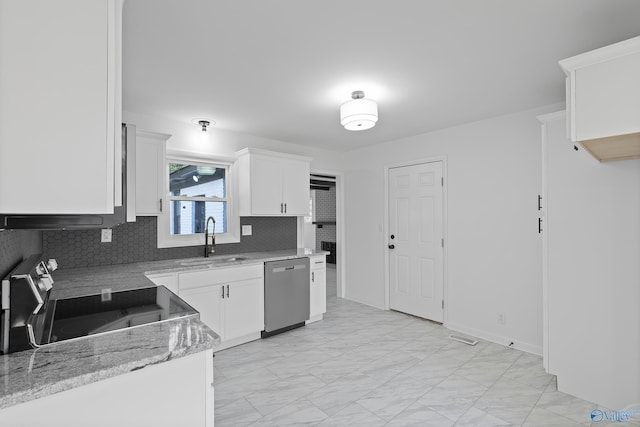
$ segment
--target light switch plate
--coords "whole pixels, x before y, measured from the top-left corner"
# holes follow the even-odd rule
[[[104,243],[112,242],[112,229],[101,229],[101,242]]]
[[[252,225],[242,225],[242,232],[241,230],[242,236],[248,236],[252,235]]]

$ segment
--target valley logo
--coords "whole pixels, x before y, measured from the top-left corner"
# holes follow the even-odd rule
[[[632,405],[622,410],[616,411],[610,411],[597,408],[591,411],[590,418],[593,423],[608,422],[619,422],[640,421],[640,404]]]

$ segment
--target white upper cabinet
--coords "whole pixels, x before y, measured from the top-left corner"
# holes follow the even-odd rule
[[[309,207],[309,188],[310,158],[255,149],[247,148],[236,153],[238,157],[237,165],[239,189],[239,208],[240,216],[301,216],[308,215]]]
[[[121,30],[122,0],[0,0],[0,213],[45,214],[112,213],[115,206],[121,205],[121,192],[115,190],[118,184],[116,177],[121,177],[121,162],[116,162],[121,156]]]
[[[166,143],[171,135],[166,134],[142,131],[136,131],[136,170],[135,174],[136,178],[136,216],[157,216],[162,212],[165,183],[165,167]]]
[[[560,65],[567,75],[567,122],[569,138],[573,141],[578,141],[592,154],[601,161],[619,160],[640,157],[640,36],[622,42],[560,61]]]

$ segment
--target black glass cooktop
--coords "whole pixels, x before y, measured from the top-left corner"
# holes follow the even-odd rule
[[[191,307],[173,293],[163,286],[152,287],[114,292],[106,290],[99,294],[65,299],[49,300],[43,314],[37,322],[35,329],[35,339],[39,346],[64,340],[79,338],[102,333],[197,314],[198,312]]]

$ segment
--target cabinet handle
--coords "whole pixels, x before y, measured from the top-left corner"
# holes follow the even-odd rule
[[[315,282],[315,279],[314,276],[315,278],[314,274],[316,273],[312,272],[312,282]]]
[[[223,299],[225,298],[224,285],[222,287],[222,299]]]
[[[284,207],[284,212],[286,215],[287,211],[287,205],[285,202]]]
[[[280,208],[281,206],[281,213],[284,213],[283,207],[284,205],[282,202]]]
[[[542,218],[539,218],[538,223],[538,231],[539,235],[543,230],[542,229]]]
[[[541,203],[542,198],[541,195],[538,195],[538,210],[539,212],[542,208]]]
[[[163,208],[162,197],[159,201],[159,208],[160,212],[163,212]]]
[[[226,285],[227,289],[227,298],[229,298],[229,285]]]

